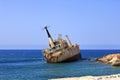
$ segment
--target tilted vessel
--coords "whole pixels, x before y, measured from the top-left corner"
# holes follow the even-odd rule
[[[66,40],[63,40],[61,36],[59,35],[57,39],[58,40],[53,40],[53,39],[50,34],[47,28],[47,26],[45,26],[44,29],[46,30],[48,37],[49,43],[49,47],[43,50],[43,54],[45,58],[48,63],[56,63],[65,62],[69,62],[78,60],[82,58],[81,55],[80,51],[79,46],[78,44],[71,44],[71,41],[70,41],[68,36],[66,34]]]

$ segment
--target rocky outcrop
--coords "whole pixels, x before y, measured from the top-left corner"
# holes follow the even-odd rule
[[[98,58],[97,61],[105,63],[110,64],[113,66],[120,66],[120,53],[116,54],[110,54],[101,58]]]

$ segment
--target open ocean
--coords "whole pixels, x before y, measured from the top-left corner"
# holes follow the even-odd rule
[[[0,80],[44,80],[56,78],[73,77],[77,77],[89,75],[93,75],[97,76],[100,75],[104,75],[115,74],[120,73],[120,67],[112,67],[111,65],[99,63],[94,61],[91,61],[84,58],[86,58],[93,59],[104,56],[108,54],[115,53],[120,53],[120,50],[81,50],[82,57],[85,59],[77,61],[76,62],[64,63],[53,64],[51,63],[46,63],[43,56],[42,55],[42,51],[40,50],[0,50]]]

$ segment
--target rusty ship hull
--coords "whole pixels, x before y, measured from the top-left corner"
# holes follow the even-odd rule
[[[64,62],[68,62],[75,61],[81,59],[81,55],[80,52],[79,47],[76,43],[75,45],[72,45],[72,46],[65,49],[61,49],[48,54],[49,53],[44,53],[44,55],[46,59],[47,62],[49,63],[53,63]]]
[[[51,63],[56,63],[65,62],[69,62],[78,60],[82,58],[81,55],[80,51],[79,46],[78,44],[71,44],[71,42],[66,34],[66,40],[63,40],[61,36],[59,36],[57,40],[54,41],[51,36],[47,28],[48,27],[45,27],[48,37],[49,43],[49,47],[43,50],[43,54],[46,60],[46,62]]]

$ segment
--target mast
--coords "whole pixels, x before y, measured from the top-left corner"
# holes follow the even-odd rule
[[[69,46],[72,46],[71,41],[69,39],[68,35],[66,35],[66,39]]]
[[[47,26],[44,27],[46,31],[48,36],[49,44],[50,48],[54,48],[55,46],[54,42],[47,28]]]

